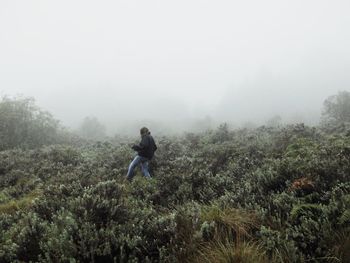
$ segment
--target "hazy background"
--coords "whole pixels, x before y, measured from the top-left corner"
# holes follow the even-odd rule
[[[251,1],[160,0],[90,1],[84,0],[34,1],[0,0],[0,95],[21,95],[34,97],[38,105],[54,114],[64,125],[74,128],[78,127],[85,116],[95,116],[108,127],[110,132],[126,132],[139,125],[155,126],[166,129],[186,129],[194,126],[203,127],[224,121],[237,124],[249,122],[263,123],[278,113],[284,121],[304,121],[312,124],[317,122],[324,99],[340,90],[350,90],[350,1],[331,0]]]

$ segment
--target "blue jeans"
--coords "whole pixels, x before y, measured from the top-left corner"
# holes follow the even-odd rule
[[[134,169],[140,164],[143,175],[147,178],[151,178],[149,171],[148,165],[149,159],[146,158],[141,156],[137,155],[134,159],[130,164],[128,169],[127,178],[130,182],[134,176]]]

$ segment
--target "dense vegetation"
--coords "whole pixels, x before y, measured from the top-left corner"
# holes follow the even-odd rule
[[[215,130],[197,134],[189,133],[181,136],[157,138],[158,150],[151,166],[152,180],[147,180],[138,175],[132,183],[125,182],[126,169],[134,153],[129,146],[130,141],[120,139],[101,142],[88,142],[61,135],[59,130],[47,130],[45,134],[57,133],[59,140],[52,144],[44,141],[34,148],[29,139],[19,143],[16,148],[2,142],[3,149],[0,153],[0,262],[229,262],[350,262],[350,135],[345,122],[330,131],[329,126],[319,127],[308,127],[302,124],[251,129],[228,129],[227,125],[222,125]]]

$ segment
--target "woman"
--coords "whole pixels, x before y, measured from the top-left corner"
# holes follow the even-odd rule
[[[137,145],[133,145],[132,148],[134,150],[138,153],[134,159],[130,164],[128,169],[127,178],[130,182],[134,176],[134,169],[140,164],[143,175],[147,178],[151,178],[149,171],[148,164],[149,166],[149,161],[153,158],[154,154],[154,153],[157,149],[157,147],[153,138],[150,132],[146,127],[142,127],[140,131],[141,137],[141,142]]]

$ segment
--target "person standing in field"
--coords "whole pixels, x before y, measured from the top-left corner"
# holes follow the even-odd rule
[[[157,147],[153,138],[150,131],[146,127],[142,127],[140,131],[141,137],[141,142],[137,145],[133,145],[132,148],[134,150],[138,153],[129,166],[126,179],[127,178],[130,182],[134,176],[134,169],[140,164],[141,168],[143,175],[147,178],[151,178],[149,171],[149,161],[153,158],[154,154],[154,153],[157,149]]]

